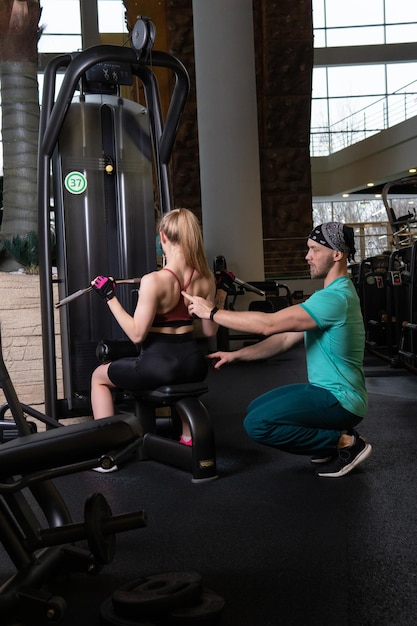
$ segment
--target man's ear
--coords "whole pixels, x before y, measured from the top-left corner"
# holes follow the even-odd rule
[[[344,255],[344,253],[340,251],[335,251],[334,254],[334,259],[335,261],[339,261],[343,259]]]

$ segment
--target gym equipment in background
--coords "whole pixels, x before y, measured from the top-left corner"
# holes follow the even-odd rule
[[[356,286],[358,291],[365,328],[366,338],[366,346],[369,351],[378,355],[387,354],[387,333],[386,329],[387,321],[387,294],[389,255],[378,255],[363,260],[360,264]]]
[[[410,299],[412,291],[411,271],[412,247],[407,246],[395,250],[390,254],[383,254],[365,259],[360,264],[356,285],[360,300],[366,335],[366,347],[369,352],[382,359],[394,367],[400,366],[399,352],[404,322],[409,319]]]
[[[408,309],[406,319],[403,320],[401,327],[400,344],[398,354],[399,363],[414,373],[417,373],[417,240],[412,244],[410,263],[410,270],[408,278]]]
[[[65,598],[53,594],[52,586],[58,577],[73,573],[98,574],[104,565],[111,563],[115,555],[115,537],[116,533],[145,527],[147,522],[145,512],[141,511],[113,516],[109,504],[101,493],[92,493],[85,502],[83,522],[75,523],[67,506],[53,481],[57,477],[90,469],[96,466],[108,467],[115,463],[126,460],[136,454],[141,441],[139,423],[134,415],[116,416],[95,422],[91,421],[65,426],[34,410],[33,414],[50,428],[43,432],[34,432],[23,411],[3,360],[0,337],[0,385],[6,399],[5,409],[11,412],[17,432],[17,437],[0,445],[0,538],[15,572],[0,583],[0,605],[1,623],[5,626],[28,622],[53,623],[60,620],[66,609]],[[4,568],[12,567],[4,560]]]
[[[260,300],[254,300],[249,303],[248,310],[265,312],[270,313],[285,308],[293,303],[293,298],[289,288],[287,285],[274,280],[245,282],[234,276],[234,281],[233,289],[229,290],[224,308],[230,310],[235,310],[237,298],[247,293],[253,293],[263,298]],[[250,342],[259,341],[262,337],[248,333],[237,333],[229,330],[223,327],[219,327],[217,334],[217,349],[228,351],[230,348],[230,341],[237,341]],[[213,265],[214,273],[227,270],[227,263],[224,256],[220,255],[213,258]]]
[[[397,216],[395,212],[389,203],[388,196],[389,192],[392,187],[402,186],[413,187],[417,190],[417,177],[414,175],[391,181],[384,186],[382,190],[382,199],[386,210],[392,233],[392,237],[393,245],[398,249],[402,247],[412,245],[417,236],[417,217],[415,208],[404,215]]]
[[[171,210],[168,166],[180,119],[189,91],[189,77],[183,65],[173,55],[152,50],[155,34],[154,24],[147,18],[140,18],[133,29],[130,48],[107,45],[95,46],[86,50],[58,56],[49,63],[45,71],[39,136],[40,140],[38,164],[39,258],[46,413],[55,419],[88,413],[91,409],[89,394],[91,374],[96,366],[95,348],[102,337],[117,340],[123,337],[120,327],[97,299],[90,296],[76,299],[68,306],[59,308],[63,383],[63,398],[58,398],[53,285],[57,282],[59,302],[89,283],[97,274],[124,277],[139,276],[156,269],[155,218],[155,200],[162,214]],[[155,68],[164,68],[174,75],[174,85],[167,113],[163,120]],[[142,83],[145,100],[144,106],[121,96],[122,88],[131,87],[134,80]],[[127,285],[119,285],[118,296],[126,310],[133,312],[136,292]],[[51,238],[51,221],[55,230],[57,279],[53,279],[53,262]],[[63,82],[55,100],[55,90],[58,74],[63,71]]]

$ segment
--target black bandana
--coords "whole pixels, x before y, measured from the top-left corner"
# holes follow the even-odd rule
[[[346,254],[348,258],[353,260],[355,252],[356,252],[354,244],[354,232],[352,228],[344,225],[339,222],[328,222],[315,227],[308,237],[314,241],[331,249],[340,251]]]

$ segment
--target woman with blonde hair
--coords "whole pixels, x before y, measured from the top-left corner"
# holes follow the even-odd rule
[[[195,215],[187,209],[175,209],[164,215],[159,224],[160,242],[166,262],[163,268],[144,275],[141,280],[138,301],[133,317],[123,308],[115,293],[115,281],[110,277],[98,276],[91,283],[96,292],[105,300],[112,314],[129,339],[140,348],[138,356],[123,358],[98,366],[92,376],[91,399],[93,415],[95,420],[114,415],[113,395],[114,388],[135,391],[155,388],[162,385],[202,381],[207,375],[207,360],[199,348],[193,334],[193,318],[189,315],[187,306],[181,293],[183,291],[191,295],[199,295],[214,303],[216,291],[215,280],[207,262],[200,225]],[[201,326],[203,334],[208,337],[216,334],[217,326],[213,321],[204,320]],[[181,443],[191,445],[191,437],[188,425],[184,423]]]

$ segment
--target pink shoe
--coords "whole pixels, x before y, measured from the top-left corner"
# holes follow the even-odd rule
[[[192,446],[193,445],[192,438],[186,439],[181,435],[179,442],[184,445],[188,446]]]

